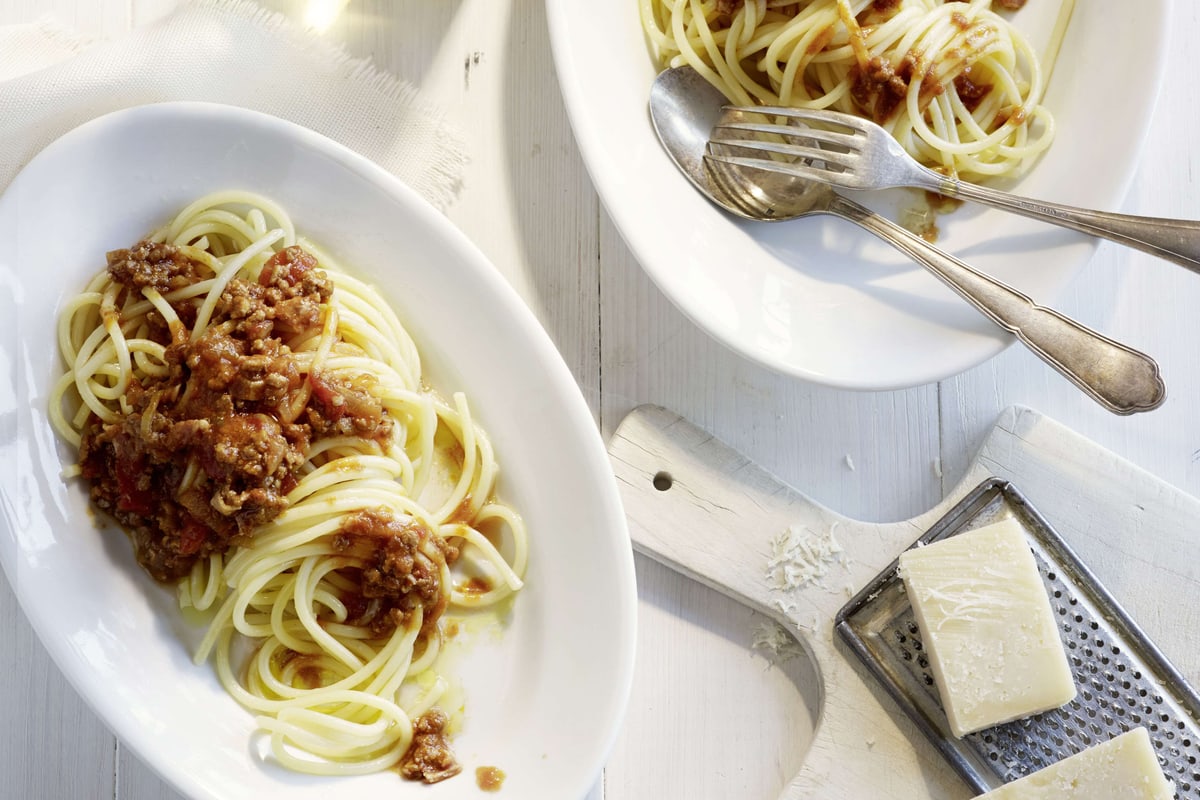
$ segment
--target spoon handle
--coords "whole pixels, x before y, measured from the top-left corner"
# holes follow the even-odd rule
[[[1165,387],[1155,361],[1146,355],[1095,332],[1051,309],[1037,305],[1029,297],[932,246],[923,239],[844,197],[835,195],[828,211],[857,224],[891,244],[928,269],[998,325],[1017,336],[1028,348],[1112,412],[1123,415],[1155,409],[1165,400]]]
[[[970,183],[954,180],[922,168],[921,187],[949,197],[969,200],[1122,244],[1152,254],[1200,274],[1200,222],[1185,220],[1129,215],[1092,210],[1027,198]]]

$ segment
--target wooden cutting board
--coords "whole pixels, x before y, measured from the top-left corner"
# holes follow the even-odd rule
[[[665,409],[643,405],[624,418],[609,446],[635,549],[777,620],[801,642],[818,667],[822,705],[816,733],[801,771],[784,790],[780,799],[967,798],[972,793],[834,634],[833,618],[851,594],[866,584],[966,494],[990,476],[1009,480],[1024,494],[1193,685],[1200,674],[1200,502],[1034,410],[1017,406],[1002,413],[962,480],[939,506],[909,521],[879,524],[850,520],[813,502],[701,429]],[[828,572],[821,578],[785,592],[767,577],[774,539],[790,527],[804,530],[816,543],[832,533],[843,552],[822,563]]]

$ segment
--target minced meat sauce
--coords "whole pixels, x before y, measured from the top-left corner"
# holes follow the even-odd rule
[[[864,116],[880,124],[888,123],[906,100],[911,82],[917,79],[920,93],[919,104],[923,109],[931,98],[944,92],[946,87],[934,76],[936,64],[923,62],[918,54],[909,52],[895,66],[887,60],[876,56],[852,66],[849,74],[851,98]],[[961,73],[954,77],[953,82],[956,91],[968,111],[973,111],[992,89],[991,85],[973,80],[968,57]],[[899,5],[899,0],[875,0],[871,7],[875,13],[893,12]],[[974,24],[965,16],[957,12],[951,16],[953,24],[961,30],[970,31]],[[994,4],[1005,10],[1018,10],[1027,0],[995,0]],[[977,41],[968,40],[977,49],[989,38],[990,30],[983,25],[976,36]],[[863,37],[863,50],[867,49],[864,35],[861,30],[857,34]]]
[[[345,596],[341,599],[348,609],[348,622],[367,626],[379,634],[401,625],[418,607],[422,612],[422,636],[432,631],[448,602],[448,594],[442,591],[440,576],[442,565],[457,559],[458,551],[437,534],[410,520],[400,521],[384,508],[362,510],[348,517],[332,541],[335,552],[357,558],[363,562],[359,578],[361,597]]]
[[[311,254],[294,245],[270,257],[256,282],[238,278],[229,281],[203,334],[195,341],[189,341],[197,311],[190,301],[172,304],[183,325],[171,330],[157,312],[150,314],[150,337],[166,346],[167,375],[132,380],[125,396],[130,411],[111,425],[92,417],[83,433],[80,458],[83,476],[91,482],[91,500],[125,527],[134,540],[138,561],[157,581],[172,582],[187,574],[196,560],[224,551],[282,512],[313,441],[327,435],[388,436],[391,424],[379,401],[362,386],[303,372],[285,341],[319,329],[334,286]],[[182,249],[168,244],[141,242],[131,248],[109,252],[107,259],[110,278],[133,293],[149,286],[165,293],[197,281],[197,265]]]
[[[112,424],[92,417],[83,431],[80,460],[95,505],[115,518],[132,536],[139,563],[159,582],[173,582],[186,575],[197,560],[249,540],[257,529],[282,513],[312,444],[323,437],[352,435],[381,441],[390,435],[392,424],[377,397],[369,391],[370,375],[357,382],[306,372],[285,342],[319,334],[334,286],[311,254],[293,245],[268,259],[256,282],[234,277],[223,291],[202,336],[190,341],[197,313],[192,300],[171,304],[182,324],[170,328],[158,312],[149,314],[150,337],[165,346],[166,375],[132,380],[125,395],[129,411]],[[433,631],[449,600],[440,580],[445,563],[456,560],[459,552],[434,531],[380,507],[350,514],[333,537],[334,551],[360,559],[363,566],[351,571],[358,590],[343,594],[349,624],[363,625],[381,637],[393,631],[420,608],[423,638]],[[131,294],[150,286],[164,295],[206,277],[182,247],[142,242],[107,254],[108,274]],[[433,783],[461,772],[446,740],[447,715],[435,709],[414,720],[412,744],[398,766],[402,776]],[[323,677],[318,666],[299,664],[297,674],[307,685],[319,686]],[[286,658],[305,658],[289,651]]]

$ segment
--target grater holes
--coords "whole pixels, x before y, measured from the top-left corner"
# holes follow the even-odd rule
[[[1095,608],[1093,595],[1077,589],[1072,575],[1035,546],[1034,551],[1078,693],[1076,699],[1064,706],[1018,722],[1004,724],[948,744],[957,751],[971,752],[982,773],[991,773],[1000,782],[1009,782],[1136,727],[1145,727],[1158,744],[1154,751],[1166,774],[1176,783],[1178,800],[1200,800],[1200,724],[1179,722],[1176,700],[1154,682],[1160,679],[1153,661],[1143,661],[1146,655],[1135,640],[1125,641],[1120,617],[1110,617],[1104,607]],[[905,675],[914,702],[936,710],[940,705],[935,682],[929,672],[929,655],[910,609],[899,609],[888,625],[878,630],[878,642],[888,653],[895,668]],[[1163,735],[1168,729],[1174,732],[1174,738]]]

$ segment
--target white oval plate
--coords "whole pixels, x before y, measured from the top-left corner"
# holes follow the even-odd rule
[[[781,223],[749,223],[733,219],[702,198],[678,172],[659,145],[648,119],[647,98],[656,71],[638,19],[638,0],[547,0],[550,33],[560,84],[581,152],[609,215],[653,282],[696,324],[741,355],[780,372],[838,388],[877,390],[903,388],[941,380],[983,362],[1012,342],[933,277],[847,221],[824,217]],[[1126,3],[1079,0],[1045,100],[1058,121],[1058,138],[1043,160],[1013,188],[1028,196],[1116,211],[1132,177],[1164,70],[1169,0]],[[1086,237],[1000,212],[965,206],[939,219],[939,246],[1049,304],[1095,249]],[[1049,33],[1059,3],[1040,0],[1028,4],[1014,19],[1039,49]],[[871,197],[870,205],[888,210],[913,200],[892,195]]]
[[[352,152],[306,129],[257,113],[211,104],[171,103],[112,113],[70,132],[33,159],[0,199],[0,415],[4,432],[0,439],[0,560],[27,616],[63,673],[121,739],[180,791],[201,798],[479,798],[473,768],[489,764],[505,770],[504,797],[552,800],[580,797],[592,787],[616,733],[632,677],[636,599],[630,543],[609,462],[593,419],[555,347],[514,291],[457,229],[393,176]],[[493,441],[503,472],[501,492],[527,519],[532,545],[528,581],[502,631],[482,631],[458,661],[465,695],[464,729],[454,743],[465,773],[429,788],[405,782],[394,772],[351,778],[315,778],[291,773],[265,759],[250,716],[222,690],[210,664],[194,666],[189,655],[201,631],[182,620],[172,591],[157,585],[137,567],[125,537],[101,534],[90,519],[84,486],[57,477],[74,455],[54,437],[45,417],[48,389],[60,369],[53,324],[61,303],[104,265],[105,251],[128,245],[205,192],[234,186],[270,195],[291,213],[298,230],[335,254],[344,266],[380,288],[413,334],[432,384],[445,392],[462,389]]]

